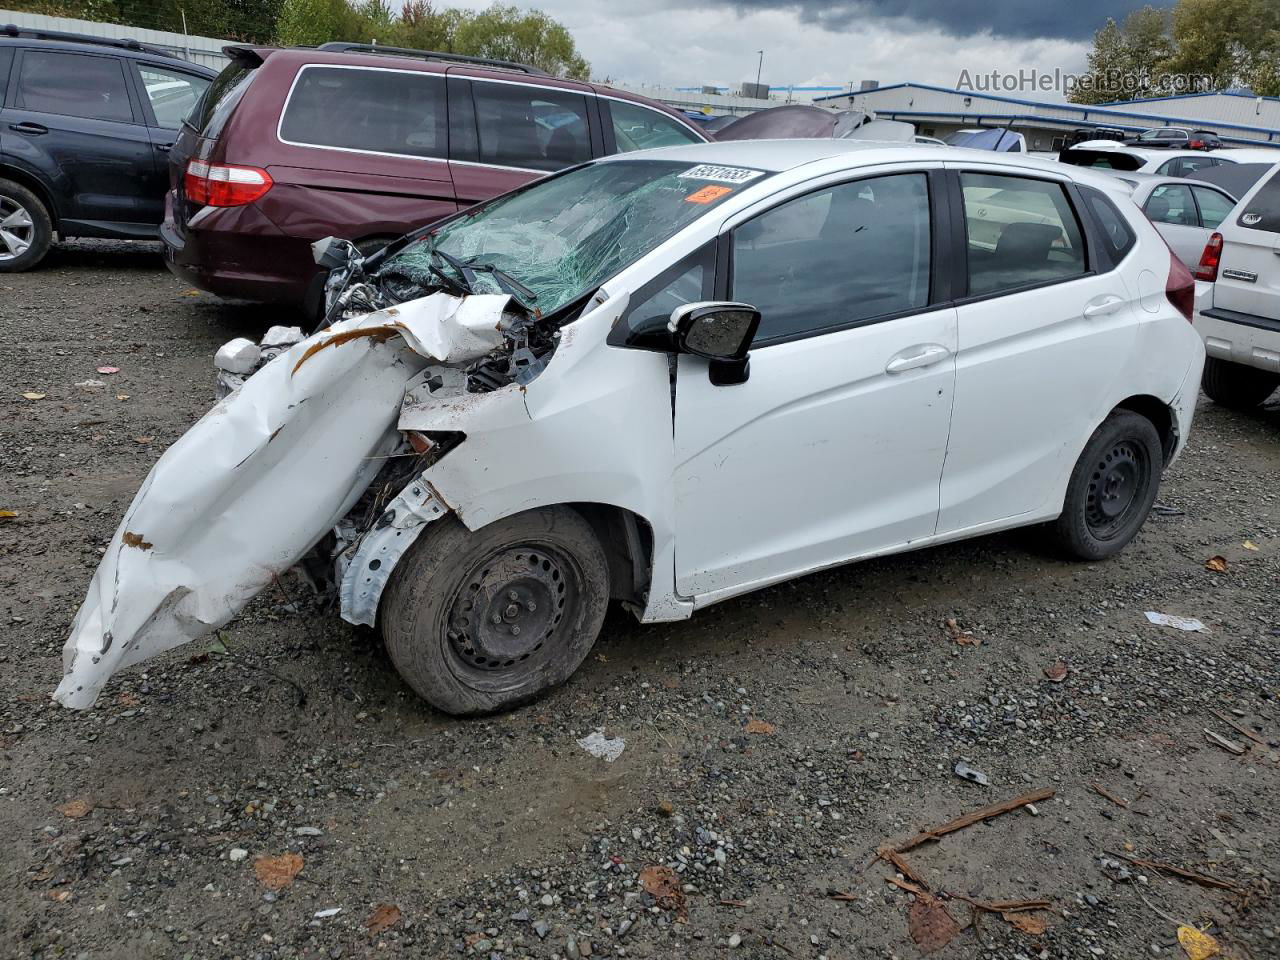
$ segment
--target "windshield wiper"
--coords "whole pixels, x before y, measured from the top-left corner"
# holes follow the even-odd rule
[[[438,279],[449,289],[459,292],[463,295],[473,294],[474,272],[456,258],[447,253],[432,248],[431,253],[431,262],[428,266],[429,272]],[[445,273],[436,263],[437,259],[442,260],[458,272],[459,277],[455,278]]]
[[[474,261],[469,261],[464,265],[472,271],[489,273],[504,292],[527,301],[527,305],[531,305],[537,302],[537,294],[501,269],[490,263],[478,263]]]

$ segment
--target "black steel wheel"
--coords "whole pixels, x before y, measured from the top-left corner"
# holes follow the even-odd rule
[[[591,527],[579,513],[565,506],[529,511],[472,532],[452,518],[435,522],[399,563],[383,597],[379,620],[393,663],[411,687],[435,707],[452,714],[477,714],[508,708],[527,701],[566,680],[584,660],[598,634],[608,602],[608,562]]]
[[[1081,559],[1096,560],[1117,554],[1137,533],[1144,523],[1158,492],[1163,455],[1159,434],[1148,419],[1130,410],[1114,411],[1095,431],[1074,467],[1068,486],[1062,513],[1054,526],[1055,537],[1067,553]]]

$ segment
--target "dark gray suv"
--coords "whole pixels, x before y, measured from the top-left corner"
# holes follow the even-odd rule
[[[135,41],[26,30],[11,26],[0,27],[0,272],[16,272],[33,267],[44,257],[54,236],[155,239],[164,214],[164,196],[168,186],[168,154],[184,117],[215,77],[214,71]]]

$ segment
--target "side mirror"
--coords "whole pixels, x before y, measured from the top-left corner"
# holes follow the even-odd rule
[[[360,252],[351,241],[336,237],[330,236],[312,243],[311,246],[314,262],[323,269],[330,271],[361,258]]]
[[[705,358],[711,361],[710,374],[711,382],[716,385],[730,385],[745,382],[749,374],[749,349],[761,319],[761,313],[749,304],[729,302],[696,302],[675,308],[667,325],[678,351]]]

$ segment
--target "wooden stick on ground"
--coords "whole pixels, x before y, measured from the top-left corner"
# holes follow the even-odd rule
[[[1170,873],[1183,879],[1205,886],[1219,889],[1223,889],[1238,893],[1242,892],[1241,888],[1227,881],[1170,864],[1140,859],[1108,850],[1109,855],[1117,857],[1139,867]]]
[[[1263,746],[1267,745],[1266,741],[1260,736],[1234,719],[1216,710],[1209,710],[1213,715],[1223,722],[1228,724],[1238,732],[1258,744]]]
[[[1129,803],[1113,794],[1108,791],[1096,782],[1091,782],[1090,786],[1096,793],[1118,806],[1125,809],[1129,809]]]
[[[964,815],[946,823],[924,831],[904,843],[892,849],[897,853],[904,853],[922,844],[988,819],[995,817],[1030,804],[1041,802],[1054,796],[1055,792],[1054,788],[1043,788],[1006,801],[988,806]]]

